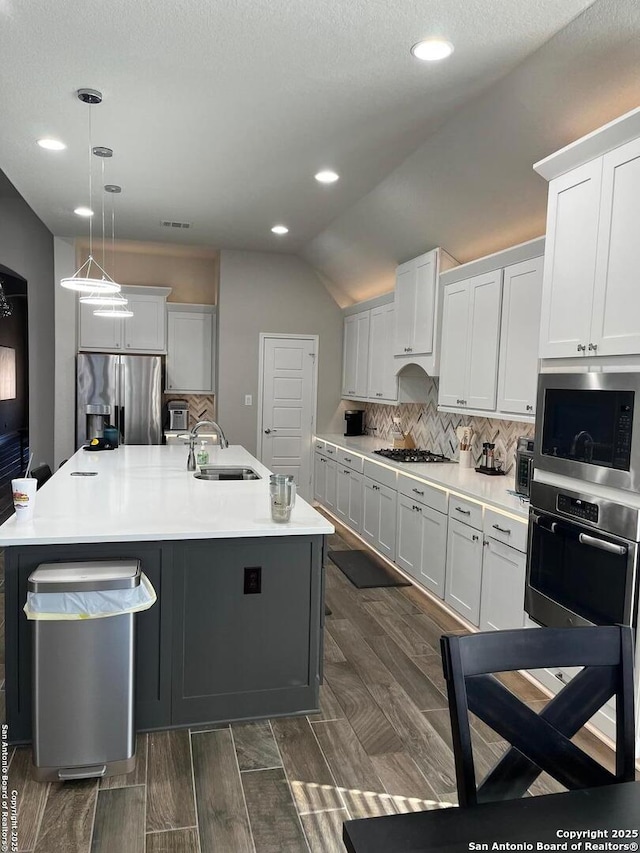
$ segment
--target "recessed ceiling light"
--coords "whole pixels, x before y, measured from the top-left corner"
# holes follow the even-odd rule
[[[328,184],[333,183],[339,180],[339,175],[335,171],[329,170],[322,170],[315,175],[315,178],[318,182]]]
[[[89,207],[81,206],[74,209],[74,213],[79,216],[84,217],[90,217],[94,215],[94,213]]]
[[[62,142],[58,140],[48,138],[45,138],[37,140],[37,144],[41,147],[48,150],[58,151],[66,149],[67,146]]]
[[[411,53],[417,58],[424,61],[437,61],[446,58],[452,54],[454,47],[452,43],[444,39],[438,38],[430,38],[417,43],[411,49]]]
[[[276,225],[270,230],[274,233],[278,235],[282,235],[287,234],[289,230],[286,226],[282,225]]]

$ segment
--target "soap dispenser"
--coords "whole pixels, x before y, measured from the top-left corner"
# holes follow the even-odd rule
[[[206,441],[202,439],[201,443],[200,448],[197,453],[196,460],[198,468],[201,469],[203,465],[208,464],[209,460],[209,454],[206,447]]]

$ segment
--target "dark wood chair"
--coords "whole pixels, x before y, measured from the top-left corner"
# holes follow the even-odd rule
[[[569,789],[584,788],[634,780],[633,634],[631,628],[623,626],[521,629],[462,635],[446,635],[441,638],[443,669],[447,684],[459,802],[461,806],[522,797],[543,770]],[[496,678],[493,673],[549,667],[580,667],[584,667],[538,714],[521,701]],[[571,742],[571,738],[614,694],[616,698],[616,770],[613,774]],[[469,724],[469,712],[473,713],[509,742],[511,746],[477,788]]]
[[[37,489],[40,489],[52,476],[52,472],[49,465],[43,464],[31,470],[30,476],[37,480]]]

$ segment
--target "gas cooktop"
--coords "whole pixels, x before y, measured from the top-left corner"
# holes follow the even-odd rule
[[[415,449],[381,449],[373,452],[395,462],[412,463],[442,463],[451,461],[448,457],[427,450]]]

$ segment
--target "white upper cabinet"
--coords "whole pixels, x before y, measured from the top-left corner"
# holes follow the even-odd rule
[[[537,386],[538,360],[537,355],[542,292],[543,268],[543,258],[537,258],[507,267],[504,271],[497,407],[500,412],[529,415],[534,414]]]
[[[580,356],[584,354],[589,340],[594,290],[597,238],[602,169],[602,161],[595,161],[560,177],[551,182],[549,189],[540,344],[540,357],[547,358]]]
[[[640,354],[640,291],[638,287],[638,276],[640,269],[640,138],[607,153],[603,159],[601,204],[598,237],[598,245],[591,331],[589,342],[597,355]]]
[[[133,313],[133,317],[115,319],[94,316],[95,306],[79,303],[79,317],[78,346],[80,350],[103,352],[149,353],[166,353],[167,339],[166,300],[172,288],[156,287],[133,287],[127,286],[122,288],[122,295],[128,299],[128,307]]]
[[[167,303],[167,319],[168,331],[166,373],[166,390],[171,393],[209,394],[215,391],[215,331],[216,311],[215,306]]]
[[[457,406],[464,405],[464,396],[467,384],[469,306],[470,292],[468,280],[447,286],[444,291],[443,310],[443,328],[441,348],[441,366],[438,403],[444,406]]]
[[[438,405],[443,409],[482,415],[488,413],[497,418],[533,420],[537,385],[539,333],[544,238],[538,238],[455,268],[441,276],[440,282],[443,292],[441,359]]]
[[[495,409],[496,403],[502,279],[502,270],[495,271],[447,286],[444,293],[441,365],[439,393],[439,405],[466,409],[487,410]]]
[[[429,375],[437,375],[439,367],[440,321],[442,309],[442,295],[438,283],[439,274],[457,265],[456,261],[443,250],[438,248],[417,257],[397,267],[395,293],[395,324],[394,347],[396,373],[406,364],[419,364]]]
[[[535,164],[534,169],[550,181],[547,223],[547,249],[545,258],[540,349],[541,358],[640,355],[640,290],[637,286],[640,252],[638,225],[640,218],[640,109],[636,109]]]
[[[370,311],[367,310],[345,317],[344,324],[343,380],[342,397],[366,397],[368,389],[369,335]]]
[[[369,350],[368,379],[368,397],[382,402],[397,401],[398,395],[398,382],[394,369],[393,346],[393,337],[395,329],[395,310],[393,302],[371,309],[370,315]]]
[[[396,277],[396,308],[395,343],[394,354],[403,355],[411,353],[417,355],[431,354],[433,350],[435,298],[437,279],[437,249],[418,257],[398,267]]]

